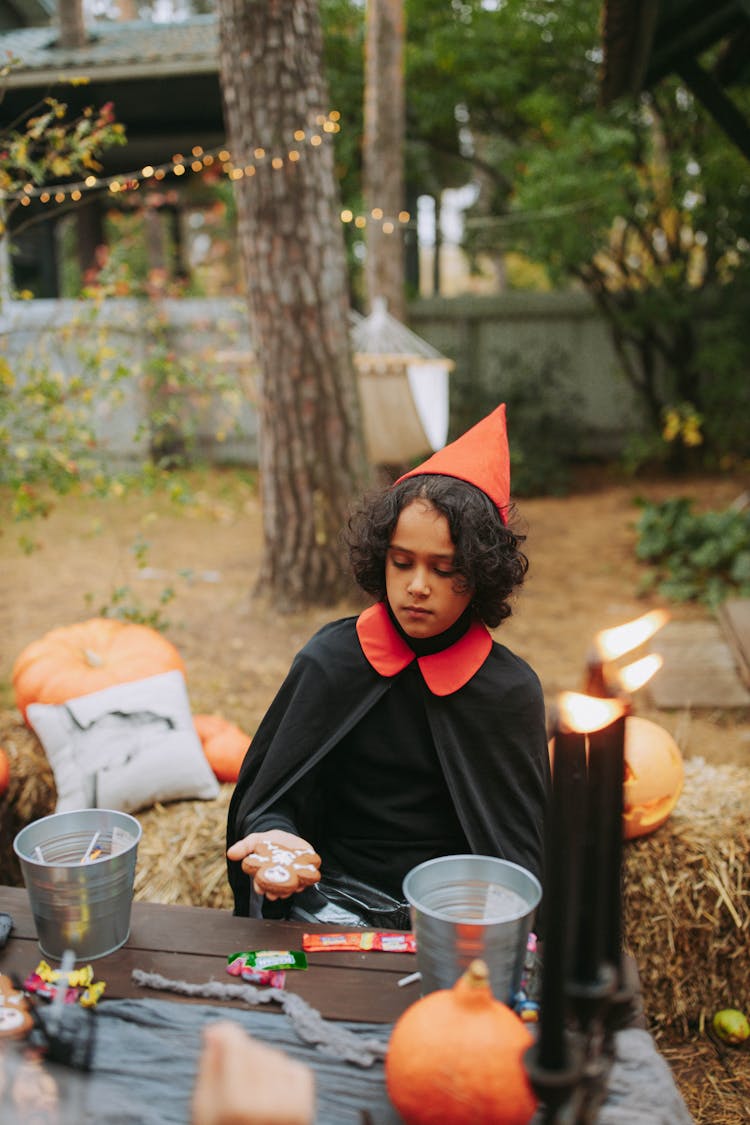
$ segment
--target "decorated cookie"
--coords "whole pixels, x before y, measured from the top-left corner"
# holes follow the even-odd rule
[[[287,894],[296,892],[320,880],[320,856],[308,849],[295,849],[281,846],[267,839],[256,845],[254,852],[246,858],[244,866],[251,869],[256,884],[263,893]]]
[[[33,1025],[33,1018],[27,1001],[22,992],[14,989],[11,981],[6,975],[0,975],[0,1038],[13,1037],[25,1037]]]

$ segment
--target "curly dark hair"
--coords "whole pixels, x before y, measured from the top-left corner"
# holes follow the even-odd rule
[[[474,612],[489,627],[495,627],[511,614],[510,596],[523,582],[528,569],[528,559],[519,548],[526,536],[504,524],[497,508],[484,492],[463,480],[444,475],[419,474],[408,478],[385,490],[365,497],[349,519],[347,539],[350,560],[355,580],[363,590],[378,600],[386,597],[385,568],[387,552],[401,511],[416,498],[427,501],[446,518],[455,549],[456,592],[471,592]]]

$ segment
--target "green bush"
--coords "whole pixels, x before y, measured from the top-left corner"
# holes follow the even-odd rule
[[[664,597],[674,601],[696,601],[715,606],[731,595],[750,598],[750,510],[733,507],[718,511],[695,512],[690,498],[674,498],[660,503],[639,501],[643,509],[637,524],[638,538],[636,553],[639,560],[654,564],[644,578],[643,588],[654,588]]]

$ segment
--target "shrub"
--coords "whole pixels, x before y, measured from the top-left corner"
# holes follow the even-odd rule
[[[640,560],[654,564],[644,579],[643,588],[656,588],[660,595],[674,601],[697,601],[714,606],[719,604],[728,596],[750,597],[750,510],[735,505],[719,511],[695,512],[690,498],[673,498],[660,503],[639,501],[643,509],[637,524],[638,538],[636,554]]]

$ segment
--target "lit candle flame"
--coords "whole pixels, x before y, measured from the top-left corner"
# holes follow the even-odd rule
[[[624,714],[627,709],[625,702],[618,699],[607,699],[590,696],[580,693],[567,691],[558,696],[558,719],[560,726],[577,733],[590,733],[606,726]]]
[[[652,654],[630,664],[619,670],[618,677],[623,689],[627,692],[633,692],[644,686],[663,665],[663,657],[657,654]]]
[[[638,647],[652,637],[670,619],[666,610],[653,610],[630,622],[599,632],[594,640],[597,654],[602,660],[613,660]]]

